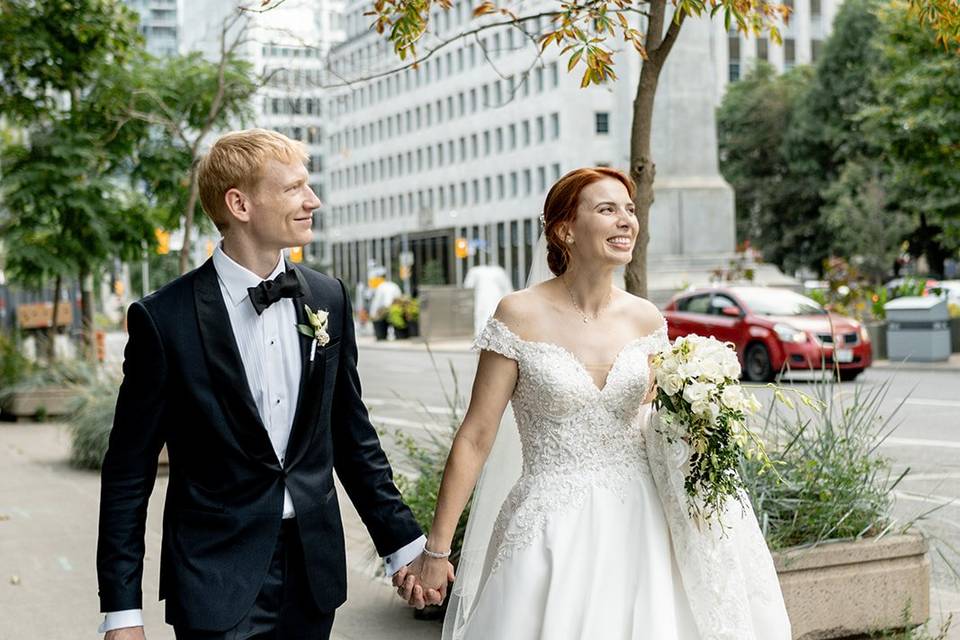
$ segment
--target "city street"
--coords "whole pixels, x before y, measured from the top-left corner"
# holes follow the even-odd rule
[[[94,561],[99,483],[96,473],[73,470],[66,465],[70,437],[62,424],[4,424],[0,424],[0,623],[0,640],[60,640],[93,636],[98,622]],[[932,611],[935,621],[950,612],[960,612],[960,591],[939,552],[956,564],[957,556],[950,548],[960,549],[960,434],[960,371],[896,370],[876,367],[863,376],[863,384],[873,387],[889,381],[888,409],[906,397],[901,413],[903,424],[882,448],[895,462],[895,475],[908,465],[911,470],[897,492],[896,515],[904,522],[939,505],[945,505],[918,525],[931,536],[933,570]],[[377,345],[363,339],[359,361],[365,398],[397,471],[411,471],[391,434],[398,431],[423,441],[452,427],[448,401],[454,393],[454,377],[463,403],[468,397],[476,360],[465,341],[438,344],[432,361],[423,346],[414,343]],[[338,611],[335,640],[429,640],[439,638],[440,623],[414,620],[412,613],[396,598],[385,579],[374,574],[378,565],[370,542],[351,505],[341,491],[341,504],[347,532],[350,593],[348,603]],[[160,516],[167,478],[159,477],[148,517],[144,589],[144,605],[149,639],[172,640],[172,631],[162,623],[162,606],[156,601]],[[797,388],[811,390],[810,384],[797,377]],[[949,638],[960,638],[960,629],[956,624]]]

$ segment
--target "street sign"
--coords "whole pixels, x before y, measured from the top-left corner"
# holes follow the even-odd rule
[[[409,251],[403,251],[399,253],[399,263],[401,267],[412,267],[414,263],[414,256],[413,252]]]

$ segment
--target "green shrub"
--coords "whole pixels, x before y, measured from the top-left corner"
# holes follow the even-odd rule
[[[404,312],[404,308],[401,299],[396,299],[389,307],[387,311],[387,320],[390,325],[397,329],[405,329],[407,326],[407,321]]]
[[[83,391],[79,407],[67,417],[72,437],[70,459],[71,465],[79,468],[100,470],[108,445],[120,383],[119,378],[106,374],[99,379],[95,379],[82,387]]]
[[[0,393],[17,385],[33,371],[33,364],[21,353],[16,337],[12,335],[0,334]]]
[[[878,448],[896,427],[893,420],[898,410],[882,416],[881,407],[888,391],[888,382],[870,388],[857,384],[848,398],[829,372],[815,387],[812,398],[823,410],[817,411],[800,404],[792,410],[772,402],[762,433],[779,475],[762,472],[758,461],[743,460],[740,469],[769,546],[773,549],[802,545],[814,545],[829,539],[852,539],[883,534],[895,526],[891,516],[892,492],[908,471],[897,477],[892,477],[890,461],[879,453]]]

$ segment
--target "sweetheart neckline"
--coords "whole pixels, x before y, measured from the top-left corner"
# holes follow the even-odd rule
[[[610,385],[611,376],[617,367],[624,353],[633,345],[655,338],[658,334],[666,332],[667,328],[666,322],[649,334],[631,339],[620,348],[605,376],[603,386],[598,386],[595,380],[590,374],[585,363],[573,352],[559,344],[551,342],[530,340],[523,339],[514,332],[504,323],[495,317],[491,317],[491,321],[498,324],[519,343],[535,346],[554,348],[569,357],[588,380],[590,385],[598,394],[602,394]]]

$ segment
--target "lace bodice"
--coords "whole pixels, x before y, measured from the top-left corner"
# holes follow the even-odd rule
[[[536,535],[547,515],[579,502],[589,488],[600,486],[619,494],[638,475],[648,472],[643,436],[637,415],[651,378],[647,357],[667,344],[667,332],[665,324],[652,334],[629,341],[616,357],[602,388],[598,388],[583,363],[571,352],[557,344],[522,340],[500,321],[492,317],[474,343],[474,349],[494,351],[518,363],[518,377],[512,404],[521,442],[523,465],[521,478],[508,497],[494,530],[493,541],[499,547],[491,571],[517,548],[530,542]]]

